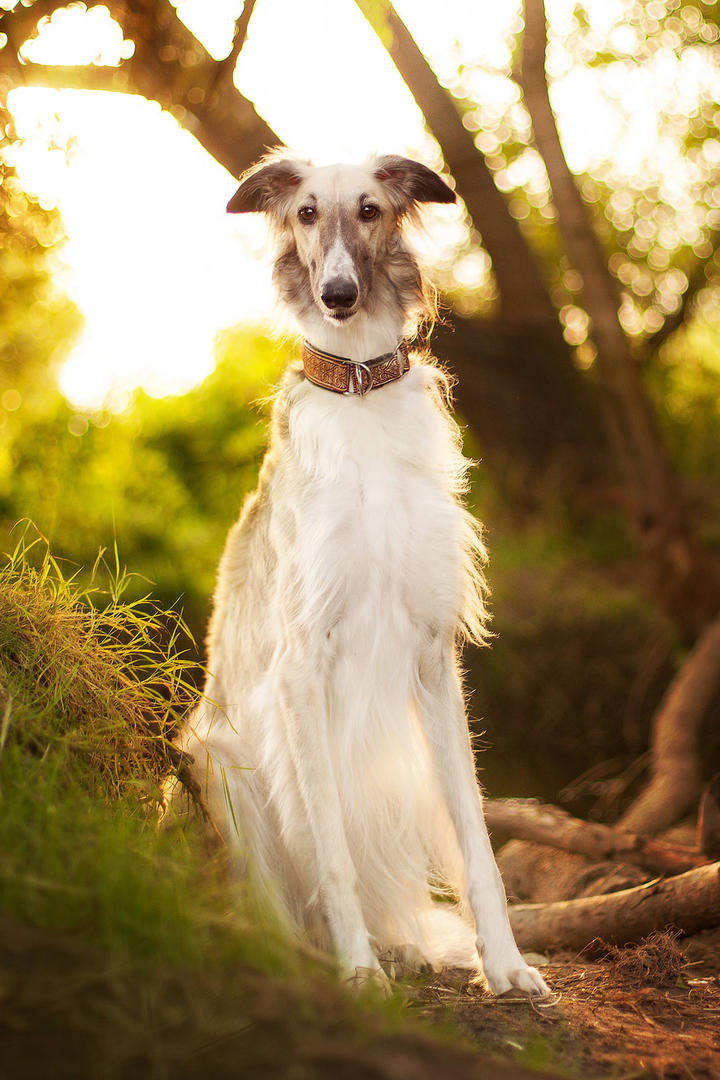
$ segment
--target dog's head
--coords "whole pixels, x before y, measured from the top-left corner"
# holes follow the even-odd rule
[[[247,172],[227,208],[231,213],[266,212],[285,240],[275,275],[286,274],[285,299],[294,300],[296,309],[310,300],[327,320],[337,323],[347,320],[368,305],[376,274],[397,247],[400,222],[422,202],[454,203],[456,193],[435,173],[423,164],[398,156],[381,156],[364,166],[342,165],[315,167],[309,163],[273,154]]]

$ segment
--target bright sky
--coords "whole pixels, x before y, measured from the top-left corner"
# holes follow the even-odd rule
[[[224,209],[235,182],[170,115],[143,99],[117,94],[29,89],[13,91],[10,103],[23,144],[16,161],[22,183],[46,205],[58,205],[68,234],[60,282],[84,314],[85,328],[62,374],[62,388],[78,406],[94,407],[109,398],[117,408],[137,384],[158,395],[187,387],[211,370],[213,341],[220,328],[245,320],[257,323],[274,315],[264,225],[257,215],[226,215]],[[258,0],[236,76],[239,86],[284,141],[319,162],[361,159],[371,152],[402,152],[437,164],[435,143],[424,133],[421,115],[383,48],[351,0]],[[572,72],[561,48],[549,57],[559,76],[553,97],[571,166],[583,170],[614,148],[616,164],[630,173],[643,168],[648,156],[682,187],[677,161],[670,167],[657,143],[655,90],[641,64],[631,92],[635,102],[629,129],[624,131],[617,104],[598,94],[587,71]],[[502,72],[507,62],[507,34],[517,23],[518,0],[443,0],[440,19],[437,0],[397,0],[396,6],[443,80],[452,82],[460,59],[482,66],[473,88],[490,102],[513,90]],[[117,62],[129,49],[104,7],[85,13],[79,7],[56,15],[27,55],[38,62]],[[242,0],[179,0],[179,13],[215,56],[226,55]],[[466,238],[458,208],[437,208],[429,242],[447,263]],[[594,0],[588,5],[600,31],[612,28],[620,17],[626,0]],[[456,265],[456,279],[470,285],[487,273],[487,259],[467,256]],[[574,0],[549,0],[549,14],[558,27],[571,16]],[[689,71],[680,90],[689,100],[707,73]],[[543,185],[544,173],[530,154],[523,183]]]

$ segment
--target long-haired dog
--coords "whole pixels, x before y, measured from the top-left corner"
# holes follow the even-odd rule
[[[239,863],[273,906],[313,941],[334,950],[345,976],[371,975],[384,982],[381,959],[400,958],[413,965],[462,966],[483,973],[492,992],[547,993],[542,977],[524,962],[511,933],[503,888],[484,823],[465,711],[457,656],[462,639],[483,640],[485,615],[480,528],[461,504],[468,466],[447,403],[447,380],[437,367],[408,351],[407,341],[430,296],[401,228],[422,202],[454,202],[455,194],[431,169],[405,158],[384,155],[365,166],[318,167],[274,154],[245,175],[227,210],[266,213],[280,241],[273,280],[304,335],[303,366],[291,367],[275,399],[271,438],[256,492],[248,498],[221,560],[210,634],[206,694],[180,739],[212,811]]]

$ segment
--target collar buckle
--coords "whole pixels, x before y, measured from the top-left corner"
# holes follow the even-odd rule
[[[354,364],[354,374],[357,387],[357,391],[362,398],[367,392],[373,388],[373,374],[371,369],[366,364],[358,362]],[[354,392],[349,389],[348,393]],[[364,381],[367,376],[367,383]]]

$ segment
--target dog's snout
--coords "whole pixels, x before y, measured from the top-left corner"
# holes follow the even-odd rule
[[[355,283],[348,279],[332,279],[323,286],[321,293],[323,304],[330,310],[349,310],[355,303],[358,296],[358,289]]]

